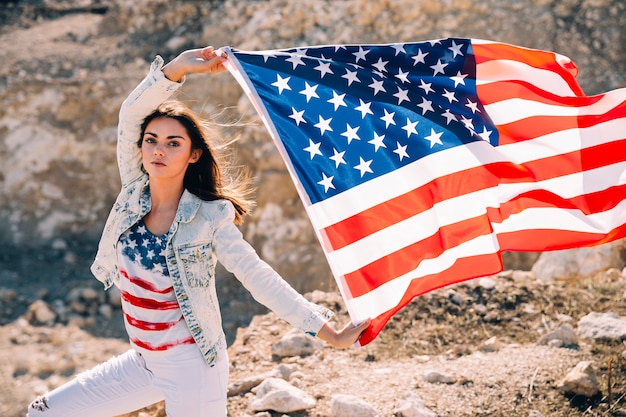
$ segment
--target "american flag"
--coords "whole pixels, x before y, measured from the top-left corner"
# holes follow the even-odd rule
[[[569,58],[555,53],[484,40],[449,38],[417,43],[316,46],[255,52],[225,48],[227,67],[247,93],[281,153],[319,239],[353,322],[372,318],[372,323],[359,342],[362,346],[374,340],[391,317],[418,295],[454,283],[502,271],[501,251],[544,251],[594,245],[626,237],[626,88],[588,97],[574,79],[578,70]]]

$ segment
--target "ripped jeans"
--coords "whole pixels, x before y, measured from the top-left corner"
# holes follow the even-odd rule
[[[166,413],[168,417],[226,417],[226,409],[229,365],[225,351],[219,362],[212,368],[207,366],[195,344],[187,350],[183,357],[170,355],[165,361],[163,356],[153,355],[144,356],[132,349],[127,352],[78,375],[72,380],[37,399],[28,407],[27,417],[111,417],[132,412],[165,399]]]

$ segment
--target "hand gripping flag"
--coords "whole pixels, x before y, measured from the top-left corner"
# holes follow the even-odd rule
[[[225,48],[228,67],[250,98],[281,153],[319,239],[353,322],[372,318],[372,324],[359,340],[362,346],[374,340],[391,317],[418,295],[457,282],[502,271],[501,251],[544,251],[593,245],[626,237],[626,88],[586,97],[575,79],[577,69],[570,59],[559,54],[483,40],[451,38],[419,43],[320,46],[256,52]]]

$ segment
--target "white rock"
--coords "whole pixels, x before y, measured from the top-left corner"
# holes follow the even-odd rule
[[[413,392],[407,392],[399,401],[396,409],[393,414],[399,417],[437,417],[437,415],[427,408],[422,400]]]
[[[582,338],[589,339],[621,340],[626,339],[626,317],[620,316],[615,313],[600,313],[592,312],[581,318],[578,324],[578,336]]]
[[[552,332],[545,335],[541,337],[538,343],[542,345],[548,345],[558,347],[570,347],[578,345],[578,337],[572,326],[570,324],[566,323],[556,329]]]
[[[28,306],[28,310],[26,314],[29,321],[35,321],[39,323],[48,324],[48,325],[53,324],[56,318],[56,314],[48,304],[42,300],[37,300]]]
[[[357,416],[362,417],[378,417],[379,414],[375,408],[361,398],[351,395],[338,394],[338,395],[333,396],[330,403],[331,407],[330,417],[353,417]]]
[[[282,379],[276,378],[268,378],[261,383],[257,388],[256,393],[256,398],[251,401],[250,408],[254,411],[262,411],[273,410],[277,412],[287,413],[292,412],[305,410],[316,406],[316,401],[313,397]]]
[[[566,394],[574,394],[588,397],[592,397],[599,392],[598,382],[591,362],[587,361],[582,361],[573,369],[559,382],[558,387],[560,391]]]
[[[457,381],[453,376],[446,374],[440,372],[435,370],[429,370],[424,373],[423,376],[424,381],[431,383],[449,384],[453,384]]]
[[[283,336],[280,341],[272,346],[272,355],[283,357],[309,355],[324,348],[322,341],[298,330],[294,329]]]

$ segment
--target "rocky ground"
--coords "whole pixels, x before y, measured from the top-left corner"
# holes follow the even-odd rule
[[[626,348],[621,337],[597,341],[573,335],[555,340],[546,336],[568,323],[576,332],[581,318],[592,312],[612,312],[625,317],[624,288],[626,276],[616,268],[590,276],[545,282],[535,279],[531,272],[509,271],[488,279],[475,280],[439,290],[416,299],[395,317],[376,340],[364,348],[339,350],[324,346],[281,357],[276,353],[282,338],[290,334],[290,326],[270,313],[255,316],[248,325],[239,327],[230,337],[231,385],[230,416],[299,417],[356,415],[368,417],[371,408],[381,416],[522,416],[527,417],[626,416]],[[87,265],[77,258],[68,268],[68,262],[28,263],[30,268],[46,272],[28,281],[13,279],[25,270],[3,270],[0,289],[1,323],[0,330],[0,414],[5,417],[23,416],[26,405],[32,397],[67,380],[77,373],[127,349],[119,312],[113,297],[107,299],[96,286],[68,279],[68,287],[62,288],[47,277],[64,265],[66,274],[76,273]],[[315,405],[306,410],[291,412],[254,411],[249,404],[258,398],[253,388],[270,375],[278,375],[314,399]],[[561,388],[563,378],[582,361],[591,362],[599,393],[590,396],[564,392]],[[352,395],[370,407],[352,414],[339,414],[330,407],[337,394]],[[307,296],[337,311],[337,325],[348,321],[340,296],[335,293],[314,292]],[[419,414],[400,411],[406,395],[420,398],[426,410]],[[158,404],[124,417],[164,417],[163,404]]]

